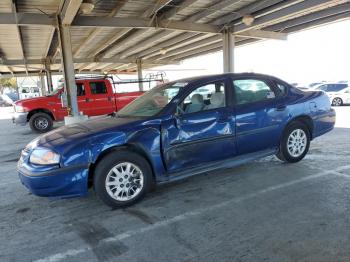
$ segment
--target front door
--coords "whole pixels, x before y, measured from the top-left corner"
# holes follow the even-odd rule
[[[215,161],[227,159],[235,155],[235,142],[234,138],[235,132],[235,127],[233,109],[230,105],[229,95],[227,81],[223,79],[213,82],[191,88],[192,92],[179,102],[177,113],[172,119],[164,121],[162,125],[162,139],[164,160],[169,172],[175,172],[187,168],[206,164]]]
[[[79,112],[83,112],[84,115],[89,115],[89,109],[91,106],[90,102],[87,98],[86,92],[86,88],[83,82],[78,82],[76,83],[77,89],[77,98],[78,108]]]
[[[287,113],[287,108],[284,102],[283,91],[271,82],[263,79],[247,78],[242,79],[234,79],[233,84],[235,92],[235,100],[237,148],[239,154],[244,154],[277,147],[279,143],[281,128],[280,126]]]

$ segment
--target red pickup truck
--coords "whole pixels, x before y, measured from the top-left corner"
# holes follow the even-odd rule
[[[114,90],[112,81],[108,78],[103,78],[99,79],[76,79],[78,105],[79,111],[88,116],[109,115],[119,110],[139,96],[144,93],[139,91],[138,92],[118,93],[118,90]],[[15,112],[13,118],[13,123],[25,125],[29,121],[30,128],[36,132],[43,133],[51,130],[54,121],[62,121],[68,114],[67,108],[62,106],[61,97],[63,93],[63,87],[44,97],[38,97],[20,100],[14,103],[14,108]]]

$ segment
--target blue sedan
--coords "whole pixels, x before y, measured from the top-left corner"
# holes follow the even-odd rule
[[[63,127],[46,134],[34,140],[25,147],[18,163],[19,177],[23,184],[35,195],[62,198],[86,195],[89,187],[93,187],[96,193],[108,206],[119,207],[130,205],[141,199],[155,185],[169,182],[216,169],[231,167],[259,158],[275,154],[280,160],[293,163],[302,160],[308,151],[311,140],[333,129],[335,121],[335,112],[331,107],[329,99],[322,91],[304,92],[275,77],[256,74],[223,74],[178,80],[154,88],[118,112],[116,116]]]

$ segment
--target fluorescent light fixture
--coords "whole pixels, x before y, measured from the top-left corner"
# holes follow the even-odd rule
[[[250,26],[254,23],[255,19],[255,17],[251,15],[244,15],[242,19],[242,21],[246,26]]]

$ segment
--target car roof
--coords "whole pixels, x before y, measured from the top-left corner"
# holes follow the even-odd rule
[[[203,81],[210,81],[213,79],[214,79],[227,76],[227,77],[231,76],[232,77],[238,77],[236,78],[245,77],[268,78],[281,81],[283,82],[285,82],[273,76],[269,75],[254,73],[225,73],[223,74],[216,74],[210,75],[198,76],[187,78],[180,79],[173,81],[169,82],[172,83],[181,82],[194,83],[198,81],[202,82]]]

